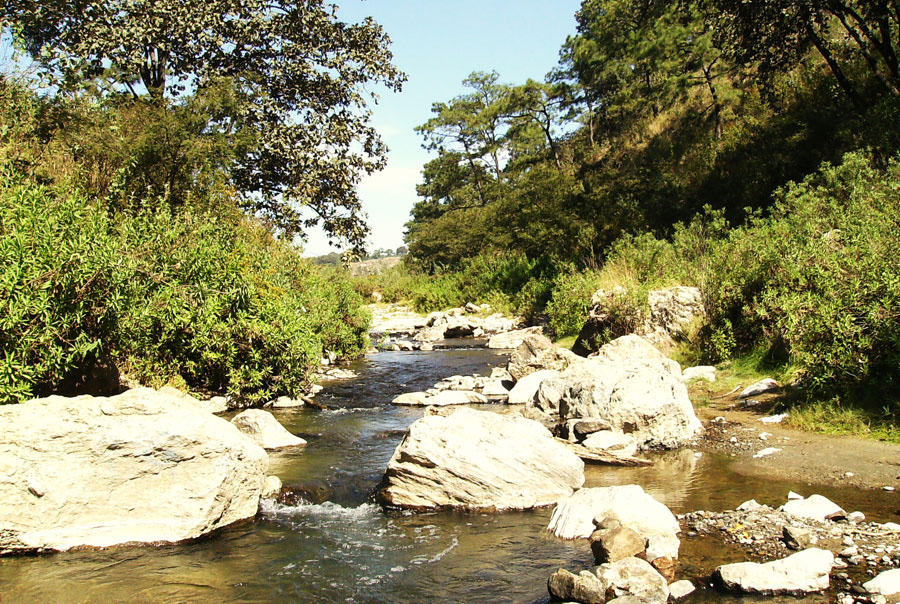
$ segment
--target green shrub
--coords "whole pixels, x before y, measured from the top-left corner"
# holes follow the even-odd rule
[[[174,380],[196,391],[226,393],[246,404],[256,404],[281,394],[295,396],[302,392],[325,350],[347,358],[365,350],[368,318],[360,309],[361,299],[341,272],[311,266],[288,245],[274,240],[265,230],[235,211],[212,213],[184,208],[176,211],[165,205],[131,214],[121,213],[112,220],[81,196],[35,185],[21,177],[5,176],[0,184],[0,261],[3,267],[0,295],[2,357],[0,361],[0,401],[10,402],[53,391],[65,380],[87,374],[93,361],[106,358],[137,381],[157,386]]]
[[[35,185],[9,172],[0,172],[0,327],[0,403],[24,400],[36,394],[46,394],[90,360],[109,351],[105,336],[115,328],[114,317],[123,300],[116,288],[122,272],[115,262],[116,245],[109,233],[106,215],[89,204],[78,193],[55,190]]]

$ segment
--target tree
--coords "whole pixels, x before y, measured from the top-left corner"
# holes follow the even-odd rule
[[[754,2],[735,0],[713,0],[721,16],[717,24],[718,36],[723,46],[739,61],[759,63],[762,74],[772,74],[794,67],[812,47],[821,55],[839,86],[859,110],[864,104],[860,81],[854,81],[853,74],[859,66],[888,94],[900,98],[900,3],[894,0],[769,0]]]
[[[211,89],[231,97],[201,130],[206,137],[224,138],[231,152],[224,165],[232,187],[239,193],[241,204],[288,236],[320,222],[332,239],[345,239],[360,251],[368,231],[355,188],[362,176],[384,167],[386,147],[369,123],[368,103],[378,99],[363,89],[371,81],[399,91],[405,76],[392,65],[388,37],[371,18],[358,25],[339,22],[336,7],[319,0],[74,0],[7,0],[0,9],[0,22],[10,25],[18,40],[41,65],[43,78],[61,94],[145,97],[164,108],[176,106]]]

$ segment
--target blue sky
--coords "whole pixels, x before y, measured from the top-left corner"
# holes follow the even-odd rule
[[[402,245],[403,226],[416,199],[415,186],[420,180],[421,168],[430,158],[412,128],[429,120],[431,103],[445,101],[465,92],[460,82],[473,71],[497,71],[505,83],[522,83],[529,78],[540,80],[557,64],[559,50],[566,37],[575,33],[574,13],[581,7],[579,0],[337,0],[340,7],[339,19],[355,23],[370,15],[382,25],[391,38],[395,64],[409,76],[400,94],[384,93],[374,111],[373,123],[391,149],[387,169],[362,182],[360,193],[372,230],[369,248],[395,248]],[[304,255],[317,255],[334,251],[320,232],[310,232]]]

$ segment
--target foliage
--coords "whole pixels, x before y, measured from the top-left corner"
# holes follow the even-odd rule
[[[0,263],[3,267],[0,302],[3,312],[0,369],[0,401],[11,402],[54,391],[67,384],[81,384],[98,364],[113,364],[139,382],[160,385],[173,378],[198,391],[227,393],[243,404],[261,403],[279,394],[299,395],[308,384],[312,373],[325,349],[346,357],[356,355],[365,347],[367,319],[359,310],[360,300],[345,278],[313,268],[289,247],[272,239],[262,228],[235,213],[218,215],[187,209],[175,212],[166,207],[108,219],[106,212],[77,193],[37,185],[21,176],[7,172],[0,183]]]
[[[346,239],[360,251],[367,233],[355,188],[361,176],[384,166],[386,148],[368,123],[367,102],[375,97],[363,89],[371,81],[398,90],[404,77],[392,64],[386,34],[370,19],[354,26],[336,20],[336,8],[319,0],[292,2],[249,0],[184,1],[180,0],[73,2],[46,0],[11,0],[0,9],[0,23],[9,24],[20,42],[41,65],[41,77],[62,96],[80,96],[121,106],[144,107],[143,116],[159,134],[175,134],[165,147],[153,143],[147,150],[157,157],[141,157],[159,167],[158,174],[170,175],[192,148],[206,148],[200,160],[210,162],[224,173],[227,184],[240,194],[240,205],[290,235],[321,221],[329,236]],[[195,173],[191,161],[174,175],[190,182]],[[182,130],[168,128],[173,120]]]

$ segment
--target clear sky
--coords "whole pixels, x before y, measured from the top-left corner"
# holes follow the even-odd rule
[[[391,150],[386,170],[365,179],[360,188],[360,195],[372,229],[369,248],[396,248],[403,244],[403,226],[416,199],[415,186],[420,180],[421,168],[430,158],[413,129],[429,119],[431,103],[445,101],[465,92],[460,82],[473,71],[497,71],[504,83],[521,84],[529,78],[540,80],[557,64],[559,50],[567,36],[575,33],[575,12],[580,8],[580,0],[335,0],[340,7],[339,18],[347,22],[357,22],[370,15],[382,26],[391,38],[395,64],[409,76],[400,94],[384,93],[374,111],[373,123]],[[310,232],[304,255],[318,255],[334,251],[320,232]]]

